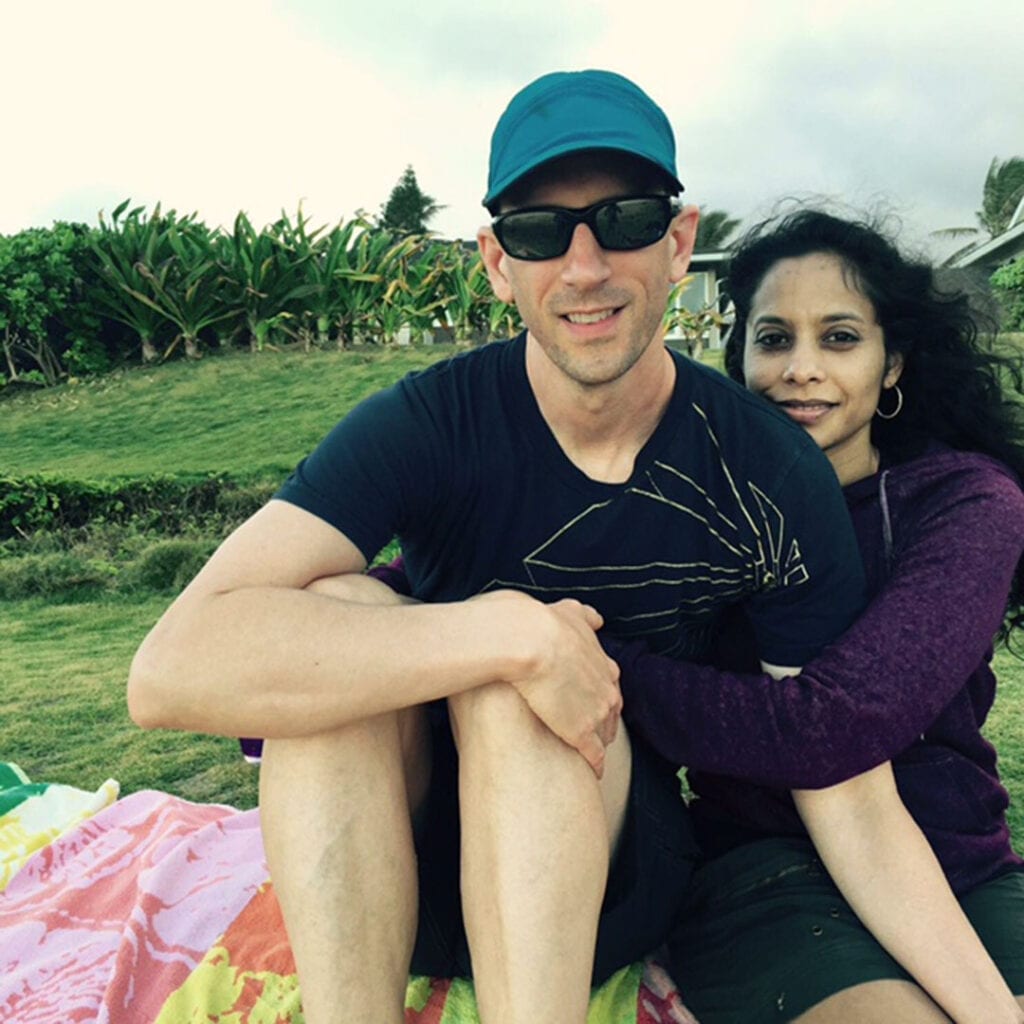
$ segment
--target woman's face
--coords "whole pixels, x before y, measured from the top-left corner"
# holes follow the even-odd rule
[[[876,454],[870,442],[870,427],[882,387],[891,387],[898,380],[903,363],[898,356],[887,361],[883,333],[870,300],[846,282],[841,261],[830,253],[817,253],[780,260],[767,272],[754,295],[746,329],[743,366],[746,387],[768,399],[807,430],[829,457],[842,485],[869,475],[876,469]]]

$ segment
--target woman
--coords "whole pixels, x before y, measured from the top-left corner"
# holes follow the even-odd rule
[[[1011,848],[993,749],[979,733],[995,693],[989,662],[993,634],[1022,624],[1024,521],[1024,445],[1000,385],[1021,387],[1019,376],[979,344],[965,297],[937,293],[930,268],[909,261],[871,227],[804,210],[753,232],[735,254],[727,282],[737,313],[726,356],[728,371],[806,429],[824,449],[843,484],[864,557],[873,602],[848,633],[801,672],[782,680],[681,665],[632,648],[620,654],[626,719],[664,755],[691,768],[692,808],[708,861],[697,874],[692,903],[671,945],[673,974],[701,1023],[772,1021],[1024,1021],[1024,864]],[[912,820],[900,812],[893,776]]]

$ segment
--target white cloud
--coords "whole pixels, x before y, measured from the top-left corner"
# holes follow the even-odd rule
[[[1015,0],[977,0],[969,5],[934,0],[925,13],[875,0],[759,3],[725,0],[705,5],[636,0],[529,0],[500,7],[464,0],[381,0],[373,4],[341,4],[333,0],[182,0],[173,6],[140,0],[39,0],[0,5],[0,95],[5,96],[0,233],[60,218],[89,219],[126,197],[197,211],[208,223],[229,223],[239,208],[263,222],[302,201],[316,223],[380,206],[407,164],[413,164],[422,188],[447,206],[434,225],[446,234],[470,235],[481,220],[489,134],[513,90],[538,74],[557,68],[606,66],[634,77],[664,106],[678,133],[681,174],[694,200],[749,217],[784,193],[825,192],[865,203],[881,198],[903,213],[914,234],[973,218],[988,161],[1024,152],[1021,53],[1024,31]]]

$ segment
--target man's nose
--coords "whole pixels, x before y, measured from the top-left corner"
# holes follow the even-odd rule
[[[606,251],[600,245],[590,228],[585,224],[577,224],[574,230],[569,248],[563,258],[562,276],[566,283],[579,287],[599,283],[607,278],[611,274]]]

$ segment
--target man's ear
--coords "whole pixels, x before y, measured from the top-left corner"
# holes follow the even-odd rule
[[[685,277],[695,245],[699,215],[698,208],[693,205],[687,205],[675,216],[669,228],[668,235],[671,247],[670,282],[675,285]]]
[[[512,286],[505,272],[506,262],[508,258],[501,247],[493,231],[488,225],[480,228],[477,234],[477,240],[482,261],[488,275],[493,292],[500,301],[510,304],[514,304],[514,298]]]

